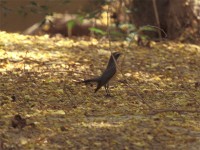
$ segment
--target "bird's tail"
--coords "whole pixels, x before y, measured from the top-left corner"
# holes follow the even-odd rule
[[[98,82],[99,80],[99,78],[91,78],[93,79],[88,79],[78,82],[79,83],[83,83],[87,84],[93,82]]]

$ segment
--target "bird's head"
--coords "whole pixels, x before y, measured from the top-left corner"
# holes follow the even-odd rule
[[[113,57],[117,60],[121,54],[122,53],[117,52],[113,52],[115,53],[112,53]]]

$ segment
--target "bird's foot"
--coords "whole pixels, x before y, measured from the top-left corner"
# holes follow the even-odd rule
[[[106,94],[105,97],[115,97],[110,94]]]

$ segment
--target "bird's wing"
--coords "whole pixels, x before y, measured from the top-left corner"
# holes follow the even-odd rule
[[[101,81],[103,86],[105,84],[115,75],[116,71],[116,67],[115,66],[111,66],[107,68],[103,73],[100,78],[102,79],[100,79]]]

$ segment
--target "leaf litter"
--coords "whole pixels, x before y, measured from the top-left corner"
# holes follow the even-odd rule
[[[190,149],[195,150],[200,148],[200,86],[198,86],[200,81],[200,48],[198,45],[186,44],[175,42],[165,42],[155,43],[151,48],[141,47],[125,42],[115,41],[111,43],[111,50],[123,53],[119,61],[118,69],[120,70],[117,76],[111,83],[111,89],[112,97],[105,97],[105,92],[103,88],[98,93],[94,93],[94,86],[87,86],[77,83],[84,79],[100,75],[105,67],[110,54],[109,51],[109,44],[107,40],[98,40],[94,38],[61,38],[57,37],[51,38],[47,36],[26,36],[18,34],[9,34],[4,32],[0,32],[0,106],[0,149],[94,149]]]

